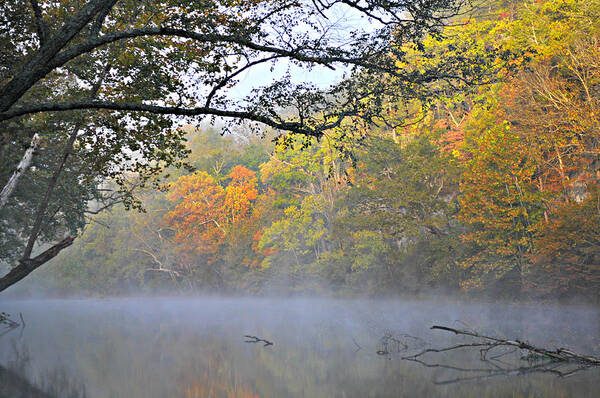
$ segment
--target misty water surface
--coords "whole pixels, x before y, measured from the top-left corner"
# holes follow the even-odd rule
[[[439,331],[429,331],[430,325],[439,324],[472,329],[497,336],[523,339],[532,343],[552,347],[561,345],[590,354],[599,352],[600,311],[580,306],[467,304],[441,299],[417,302],[395,300],[383,301],[354,301],[315,299],[245,299],[239,298],[139,299],[2,301],[2,310],[15,314],[23,313],[27,324],[21,336],[18,329],[0,338],[0,364],[17,370],[36,385],[59,396],[120,397],[410,397],[460,396],[483,397],[591,397],[600,395],[600,370],[588,369],[562,378],[555,374],[517,371],[510,375],[491,376],[476,370],[498,366],[480,361],[477,350],[423,356],[427,365],[403,360],[404,348],[385,343],[385,336],[393,336],[409,346],[407,352],[415,352],[427,346],[441,347],[468,340]],[[500,358],[517,369],[537,365],[519,358],[518,353]],[[274,342],[273,346],[245,343],[244,335],[254,335]],[[469,370],[447,369],[438,364]]]

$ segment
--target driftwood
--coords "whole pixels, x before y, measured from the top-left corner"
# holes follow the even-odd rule
[[[264,343],[264,347],[270,346],[274,345],[274,343],[265,339],[260,338],[256,336],[247,335],[243,336],[249,340],[245,340],[246,343],[257,343],[261,342]]]
[[[572,362],[594,366],[600,366],[600,359],[592,356],[582,355],[565,348],[558,348],[554,350],[537,347],[523,341],[517,340],[511,340],[483,335],[472,331],[456,329],[444,326],[433,325],[431,329],[451,332],[457,335],[469,336],[477,339],[481,339],[482,341],[470,344],[461,344],[454,346],[441,349],[426,349],[405,359],[414,359],[429,352],[442,352],[467,347],[480,347],[481,358],[485,360],[490,350],[500,347],[513,347],[517,349],[528,351],[531,357],[537,357],[559,362]]]
[[[20,324],[10,318],[10,315],[4,312],[0,312],[0,336],[2,336],[17,328],[22,327],[24,330],[25,324],[23,317],[21,313],[19,315],[22,323]]]
[[[550,349],[538,347],[518,339],[510,340],[485,335],[469,330],[463,330],[437,325],[430,328],[434,330],[440,330],[473,338],[476,340],[439,348],[426,348],[427,343],[423,339],[405,334],[398,334],[394,336],[391,332],[386,332],[379,342],[376,354],[383,356],[390,356],[394,353],[406,353],[401,359],[418,363],[424,367],[442,369],[458,373],[458,377],[435,381],[434,384],[442,385],[470,381],[477,381],[491,378],[507,376],[515,376],[539,373],[550,374],[561,378],[568,377],[585,370],[600,366],[600,359],[592,356],[578,354],[566,348]],[[432,360],[426,360],[426,353],[445,353],[463,349],[478,349],[480,354],[480,365],[463,366],[455,364]],[[413,350],[418,347],[419,351],[414,354],[408,355],[409,350]]]

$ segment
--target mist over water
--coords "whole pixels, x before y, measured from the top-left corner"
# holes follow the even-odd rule
[[[589,369],[563,378],[547,373],[504,375],[446,384],[439,383],[482,375],[478,372],[427,366],[400,359],[408,352],[416,352],[426,347],[441,347],[468,341],[448,333],[428,329],[435,324],[476,330],[482,334],[523,340],[545,347],[568,347],[579,352],[596,355],[600,349],[600,310],[588,307],[529,304],[469,304],[443,299],[414,301],[400,300],[344,300],[297,298],[154,298],[3,301],[3,310],[13,314],[22,313],[27,324],[21,336],[17,330],[0,338],[0,365],[17,370],[31,382],[56,396],[122,397],[290,397],[503,396],[579,397],[594,396],[600,389],[600,371]],[[480,361],[478,349],[442,354],[428,354],[423,359],[428,364],[444,364],[463,369],[490,368],[490,364]],[[410,347],[406,351],[392,345],[387,346],[387,353],[380,356],[386,335],[400,339]],[[251,335],[273,342],[272,346],[246,343],[243,335]],[[529,366],[526,360],[518,366]]]

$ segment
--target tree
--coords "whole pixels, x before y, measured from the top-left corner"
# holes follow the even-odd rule
[[[509,279],[516,275],[517,290],[535,285],[526,279],[530,276],[538,280],[545,266],[540,259],[546,259],[557,268],[546,274],[562,289],[569,284],[583,286],[587,283],[576,282],[581,275],[571,271],[575,268],[584,274],[593,268],[590,258],[581,254],[578,240],[566,254],[564,245],[556,252],[557,242],[569,235],[567,226],[581,226],[582,233],[593,235],[595,230],[582,222],[580,205],[592,194],[598,173],[598,91],[593,89],[598,83],[598,29],[595,21],[600,13],[600,3],[596,1],[557,1],[549,0],[517,8],[513,14],[507,13],[495,32],[504,32],[500,45],[524,56],[501,83],[481,89],[461,127],[461,138],[453,144],[457,160],[462,166],[460,219],[469,229],[463,236],[473,252],[462,263],[472,276],[465,285],[483,287],[498,279]],[[562,266],[570,256],[574,258],[585,257],[584,265]]]
[[[228,85],[241,71],[275,59],[285,58],[308,65],[323,65],[327,67],[344,64],[400,75],[401,71],[395,70],[392,59],[386,53],[404,42],[422,39],[425,33],[439,32],[445,19],[460,9],[462,2],[442,0],[421,4],[409,1],[356,3],[347,1],[317,2],[312,5],[287,1],[240,3],[227,0],[206,2],[134,2],[111,0],[90,0],[77,11],[73,2],[64,0],[59,7],[31,2],[33,11],[26,20],[30,28],[15,32],[18,22],[11,19],[12,14],[23,16],[24,10],[20,2],[9,2],[3,7],[7,12],[9,41],[39,42],[39,49],[29,52],[31,45],[17,51],[23,57],[13,63],[17,65],[6,74],[6,82],[0,90],[0,119],[5,120],[32,113],[78,109],[108,109],[126,111],[142,111],[161,114],[208,115],[244,118],[287,130],[310,133],[309,125],[305,121],[288,122],[264,111],[283,105],[281,84],[272,86],[260,99],[264,109],[254,109],[256,102],[244,110],[228,110],[210,105],[226,105],[227,101],[218,95],[218,91]],[[24,101],[35,86],[70,62],[93,63],[103,59],[111,64],[110,91],[99,100],[84,100],[73,98],[67,101],[53,101],[33,104]],[[312,23],[327,18],[326,14],[333,6],[348,7],[378,22],[382,28],[371,34],[356,32],[349,45],[340,46],[330,38],[326,28],[313,27]],[[198,102],[197,93],[188,93],[183,86],[182,77],[169,72],[176,68],[199,73],[198,84],[210,88],[201,107],[192,107]],[[132,99],[161,100],[181,106],[162,106],[131,101]],[[227,59],[233,56],[247,59],[247,63],[237,70]],[[321,35],[315,38],[293,31],[302,24],[304,30],[313,29]],[[49,26],[45,10],[54,17],[55,26]],[[297,104],[300,117],[311,115],[302,112],[307,105]],[[178,94],[178,101],[168,101],[167,94]],[[150,78],[155,84],[148,86],[140,77]],[[419,80],[426,81],[440,76],[432,74]],[[406,79],[413,83],[419,78],[407,74]],[[289,106],[302,96],[285,100]],[[263,104],[267,96],[277,103]],[[136,38],[132,47],[122,43]],[[132,80],[125,85],[120,82],[126,77]],[[270,32],[281,29],[276,37]],[[92,68],[91,73],[99,73]]]
[[[599,192],[597,184],[589,186],[590,193],[580,202],[571,202],[557,209],[548,223],[540,223],[536,241],[537,250],[531,257],[532,264],[527,275],[527,288],[534,288],[544,294],[558,294],[562,296],[583,296],[595,300],[600,284],[600,226]]]
[[[84,158],[92,157],[91,168],[98,179],[113,177],[123,186],[127,169],[134,169],[145,181],[166,165],[181,164],[183,133],[173,133],[174,119],[167,115],[223,117],[262,123],[281,130],[319,136],[327,129],[338,126],[346,116],[358,116],[370,121],[378,117],[380,103],[375,97],[389,95],[385,78],[372,81],[367,72],[392,76],[412,87],[439,79],[476,80],[460,70],[460,57],[448,57],[446,62],[416,73],[397,68],[396,63],[405,53],[398,50],[406,42],[419,43],[427,33],[439,34],[447,18],[458,12],[463,4],[463,0],[436,0],[422,3],[405,0],[356,2],[343,0],[303,2],[285,0],[242,2],[229,0],[177,1],[90,0],[81,5],[79,1],[65,0],[59,2],[7,0],[0,7],[2,20],[0,60],[0,152],[5,153],[25,149],[21,143],[30,141],[38,128],[24,128],[37,119],[41,124],[46,117],[58,118],[54,112],[67,112],[59,129],[66,136],[63,155],[39,202],[35,219],[26,229],[30,231],[26,248],[9,278],[2,278],[1,290],[20,280],[71,243],[77,228],[54,238],[59,242],[37,257],[31,258],[44,219],[49,217],[49,200],[56,196],[55,187],[75,149]],[[309,85],[293,85],[288,77],[254,93],[244,101],[233,102],[224,92],[244,71],[284,59],[306,68],[350,66],[352,77],[323,92]],[[328,19],[329,10],[340,7],[348,8],[378,24],[378,29],[368,32],[358,28],[348,34],[344,43],[339,43]],[[85,118],[80,124],[72,122],[75,114]],[[124,195],[129,204],[135,203],[130,195]],[[80,175],[74,173],[73,178],[80,182]]]
[[[483,112],[478,115],[476,133],[468,136],[463,150],[469,154],[464,164],[465,170],[461,178],[461,207],[459,219],[472,228],[462,236],[465,240],[473,244],[475,254],[464,262],[463,266],[475,275],[469,282],[476,286],[484,286],[482,277],[487,276],[500,277],[513,269],[520,275],[525,268],[527,255],[534,251],[534,229],[543,214],[543,205],[544,193],[539,191],[536,180],[536,157],[535,149],[517,135],[506,121],[500,124],[496,115]]]
[[[215,254],[222,243],[226,232],[225,228],[227,220],[225,209],[225,190],[210,176],[204,172],[195,172],[194,174],[180,177],[177,181],[172,184],[170,191],[166,197],[170,201],[177,202],[176,207],[165,216],[165,221],[174,228],[176,232],[175,239],[179,242],[184,244],[192,251],[200,255],[206,255],[209,262],[214,260],[210,255]]]
[[[257,187],[258,181],[254,172],[240,165],[234,167],[229,175],[230,182],[225,189],[225,196],[224,203],[225,215],[231,224],[250,215],[252,202],[257,199],[258,195]]]
[[[415,291],[444,279],[446,286],[452,286],[452,280],[456,278],[453,247],[457,232],[457,223],[453,218],[457,210],[456,190],[458,181],[457,167],[450,162],[450,155],[442,150],[439,141],[440,133],[439,129],[428,130],[422,125],[414,129],[404,128],[372,135],[361,143],[357,152],[357,164],[350,172],[351,186],[343,192],[338,202],[343,204],[334,225],[333,243],[346,258],[344,262],[352,265],[346,278],[358,288],[365,283],[374,291],[393,288],[400,288],[405,291]],[[436,250],[444,250],[444,255],[436,255]]]
[[[183,176],[170,185],[170,189],[166,197],[170,202],[175,202],[175,206],[165,215],[165,222],[174,232],[174,241],[180,244],[179,251],[184,261],[195,264],[196,268],[205,264],[208,271],[218,275],[218,283],[220,288],[224,287],[225,280],[220,269],[223,262],[223,258],[227,251],[227,247],[237,243],[235,238],[240,235],[240,230],[248,227],[246,222],[251,215],[254,202],[258,198],[257,181],[254,172],[242,166],[238,165],[231,170],[228,185],[224,188],[205,172],[196,172],[190,175]]]
[[[72,243],[74,237],[81,229],[90,215],[123,201],[127,207],[139,207],[140,202],[132,195],[132,189],[144,184],[167,164],[175,164],[187,153],[181,142],[182,132],[162,133],[149,125],[143,126],[132,119],[127,127],[118,126],[117,120],[106,114],[91,115],[76,111],[68,118],[58,115],[35,116],[8,126],[20,134],[0,151],[7,162],[0,166],[0,181],[5,182],[16,167],[20,148],[32,130],[41,136],[41,142],[34,155],[33,164],[24,174],[7,204],[1,211],[3,222],[0,226],[0,240],[2,244],[2,261],[18,264],[0,282],[0,287],[4,289],[22,278]],[[95,82],[89,92],[92,96],[97,94],[101,81]],[[40,248],[45,249],[39,256],[31,257],[32,253]],[[101,137],[96,135],[100,127],[102,131]],[[126,134],[135,130],[131,137]],[[57,242],[49,247],[43,245]],[[72,76],[65,81],[73,81]]]

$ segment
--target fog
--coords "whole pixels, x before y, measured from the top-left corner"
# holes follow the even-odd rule
[[[488,397],[501,396],[593,396],[600,387],[600,373],[597,368],[583,369],[563,378],[558,372],[568,373],[577,366],[557,364],[541,367],[539,362],[523,360],[523,353],[498,350],[503,355],[500,362],[481,361],[478,349],[453,350],[447,353],[427,353],[420,363],[403,359],[410,353],[472,341],[443,331],[430,330],[431,325],[444,325],[504,338],[519,339],[547,348],[564,347],[591,355],[599,352],[600,310],[582,305],[467,303],[445,298],[414,300],[348,300],[305,298],[234,298],[212,297],[180,298],[145,298],[59,300],[3,300],[2,309],[12,314],[23,314],[26,326],[0,337],[0,365],[14,371],[51,396],[94,397],[280,397],[459,396]],[[247,343],[245,335],[255,336],[274,344]],[[513,370],[505,373],[490,373],[495,366]]]

